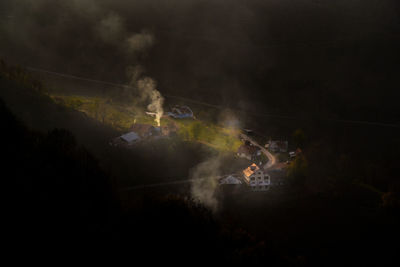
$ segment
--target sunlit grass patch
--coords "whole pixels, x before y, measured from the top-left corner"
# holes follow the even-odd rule
[[[68,107],[82,112],[86,114],[90,117],[103,123],[109,125],[122,132],[128,130],[135,123],[148,124],[155,125],[154,118],[148,116],[141,111],[131,106],[119,104],[103,98],[72,95],[52,95],[51,97],[58,103]],[[161,125],[175,124],[178,129],[177,134],[184,140],[198,142],[202,143],[220,151],[232,152],[236,152],[241,143],[238,137],[239,133],[238,130],[221,127],[221,126],[203,121],[190,119],[174,119],[164,116],[161,120]]]

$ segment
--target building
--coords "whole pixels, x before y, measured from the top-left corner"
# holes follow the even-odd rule
[[[229,175],[229,176],[222,178],[219,180],[219,184],[222,185],[237,185],[242,184],[242,181],[238,178],[232,175]]]
[[[253,160],[256,157],[261,155],[261,149],[258,147],[250,144],[246,142],[245,144],[241,145],[238,149],[237,155],[240,157],[245,158],[249,160]]]
[[[243,177],[246,184],[250,186],[251,190],[256,191],[267,191],[269,188],[271,183],[270,176],[261,169],[255,164],[253,162],[253,164],[244,170],[243,171]]]
[[[133,132],[129,132],[125,134],[124,134],[119,137],[116,138],[110,142],[110,145],[114,146],[125,145],[123,146],[129,145],[127,146],[132,145],[140,141],[141,138],[140,137],[137,133]]]
[[[130,132],[125,134],[119,137],[121,138],[121,139],[127,143],[132,143],[136,142],[140,140],[140,137],[134,132]]]
[[[194,115],[192,110],[187,106],[183,106],[175,105],[171,110],[171,112],[168,112],[167,115],[173,118],[178,119],[190,118],[194,118]]]
[[[266,146],[270,151],[275,153],[280,152],[287,152],[288,150],[288,141],[269,141],[269,142]]]

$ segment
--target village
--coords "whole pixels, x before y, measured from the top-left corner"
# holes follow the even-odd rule
[[[244,129],[239,133],[238,137],[242,144],[241,144],[234,155],[238,158],[246,159],[249,163],[247,168],[239,170],[235,173],[222,175],[213,178],[218,179],[218,184],[221,188],[232,187],[239,187],[247,189],[254,192],[267,192],[270,188],[283,186],[287,183],[285,178],[288,164],[300,154],[302,150],[289,151],[289,143],[285,140],[268,140],[264,146],[260,145],[248,135],[251,130]],[[126,133],[112,140],[109,144],[116,147],[120,146],[131,149],[134,149],[137,144],[156,140],[162,138],[168,138],[175,135],[179,129],[176,124],[170,123],[167,125],[154,126],[150,124],[146,124],[134,123]],[[164,116],[169,117],[175,120],[186,119],[195,119],[193,111],[187,106],[174,106],[171,111]],[[278,159],[277,154],[281,159],[285,157],[284,161]]]

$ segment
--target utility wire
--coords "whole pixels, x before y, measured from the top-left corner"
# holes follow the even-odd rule
[[[31,67],[25,67],[29,70],[35,72],[44,73],[65,78],[78,80],[100,84],[124,88],[132,88],[131,86],[122,84],[115,83],[94,79],[86,78],[78,76],[57,72],[42,69]],[[387,123],[366,121],[338,119],[325,118],[322,120],[328,121],[346,124],[366,125],[371,126],[387,127],[396,128],[400,128],[400,125]],[[218,105],[192,99],[185,97],[167,94],[163,94],[165,97],[170,98],[181,100],[192,103],[210,107],[223,110],[225,108],[220,105]],[[276,118],[297,120],[302,119],[297,117],[291,116],[271,114],[259,113],[253,112],[246,110],[241,109],[237,109],[239,112],[255,116],[262,117],[271,117]]]

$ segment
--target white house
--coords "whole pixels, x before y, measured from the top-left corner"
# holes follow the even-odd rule
[[[228,184],[231,185],[235,185],[242,184],[242,181],[238,178],[232,175],[229,175],[229,176],[222,178],[219,180],[219,184],[222,185]]]
[[[243,176],[246,183],[250,186],[253,191],[266,191],[268,190],[271,183],[270,176],[257,166],[257,165],[253,163],[253,164],[244,170],[243,171]]]

